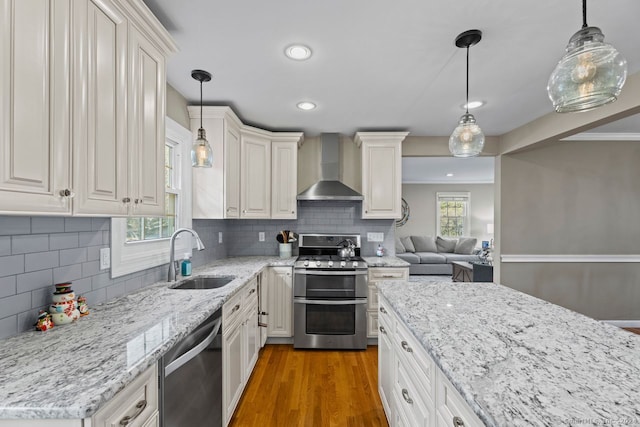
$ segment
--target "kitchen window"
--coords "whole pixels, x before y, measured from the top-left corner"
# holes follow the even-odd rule
[[[469,205],[470,203],[470,192],[460,192],[444,193],[436,192],[437,201],[436,205],[437,209],[437,227],[436,234],[445,237],[457,237],[469,235],[470,213]]]
[[[191,167],[190,152],[192,135],[190,131],[171,119],[166,118],[165,165],[165,217],[145,217],[111,218],[111,244],[112,256],[111,277],[117,277],[168,263],[169,259],[169,238],[176,229],[182,227],[191,227]],[[181,259],[183,253],[191,253],[191,236],[184,233],[176,240],[176,252]]]

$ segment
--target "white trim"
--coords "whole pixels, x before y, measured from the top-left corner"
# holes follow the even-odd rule
[[[621,328],[640,328],[640,320],[602,320],[602,322]]]
[[[501,262],[508,263],[640,263],[640,255],[582,255],[576,254],[572,255],[558,254],[543,254],[545,255],[521,254],[515,255],[501,254]]]
[[[458,185],[487,184],[495,184],[494,180],[478,180],[450,181],[446,180],[428,179],[430,180],[416,181],[402,181],[402,184],[435,184],[454,185]]]
[[[562,139],[559,141],[633,141],[640,142],[640,133],[579,133]]]
[[[130,243],[125,243],[126,233],[126,218],[112,218],[111,225],[111,256],[112,260],[111,273],[112,278],[118,277],[168,263],[169,259],[169,239]],[[181,190],[178,216],[180,224],[176,224],[176,228],[186,227],[191,229],[192,223],[192,214],[191,209],[192,193],[191,184],[192,178],[190,153],[192,142],[192,132],[166,116],[166,128],[165,133],[166,139],[175,142],[178,149],[179,162],[177,173]],[[191,236],[183,233],[176,241],[176,259],[182,259],[183,253],[191,253],[192,244]]]

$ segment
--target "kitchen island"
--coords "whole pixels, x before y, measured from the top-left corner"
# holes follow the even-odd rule
[[[640,337],[558,306],[503,286],[491,283],[458,283],[430,282],[413,276],[409,282],[384,282],[379,285],[380,295],[386,300],[398,319],[411,333],[479,419],[487,426],[569,426],[592,425],[640,425]]]
[[[0,419],[79,419],[91,416],[121,390],[158,361],[160,357],[218,309],[267,266],[292,266],[295,258],[282,259],[274,257],[240,257],[223,259],[194,270],[193,275],[235,276],[234,280],[222,288],[206,290],[170,289],[171,282],[162,281],[130,294],[91,308],[90,315],[66,326],[59,326],[45,332],[28,332],[3,340],[0,352]]]

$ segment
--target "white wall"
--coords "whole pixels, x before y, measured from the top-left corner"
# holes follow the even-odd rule
[[[470,192],[471,226],[470,236],[478,238],[478,247],[482,240],[490,240],[493,236],[486,234],[486,224],[494,222],[494,184],[489,184],[402,184],[402,196],[410,206],[410,219],[404,226],[396,228],[396,235],[402,237],[412,235],[422,235],[433,236],[437,235],[436,228],[436,192]]]

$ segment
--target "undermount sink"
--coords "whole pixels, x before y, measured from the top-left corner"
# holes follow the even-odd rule
[[[172,289],[212,289],[219,288],[223,287],[235,279],[235,276],[221,276],[219,277],[198,277],[184,281],[177,286]]]

